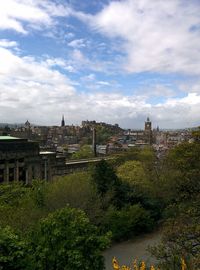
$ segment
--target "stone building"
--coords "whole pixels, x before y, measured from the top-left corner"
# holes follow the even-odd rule
[[[152,126],[152,124],[148,116],[146,122],[145,120],[144,130],[127,130],[124,134],[126,137],[126,141],[127,141],[132,144],[140,146],[147,145],[151,145],[153,141]]]
[[[18,138],[9,136],[0,136],[0,183],[5,183],[16,182],[20,181],[25,184],[31,184],[33,179],[42,179],[48,181],[52,181],[55,177],[65,175],[71,173],[75,171],[79,171],[86,170],[90,165],[100,161],[100,159],[90,160],[72,161],[66,162],[65,157],[60,157],[56,156],[56,152],[44,151],[39,151],[39,142],[28,141],[27,139]]]
[[[14,137],[6,136],[0,136],[0,183],[3,182],[21,181],[27,184],[31,183],[33,179],[40,179],[41,175],[41,159],[39,153],[39,146],[37,142],[28,141],[27,139],[22,139]]]
[[[152,124],[148,116],[147,119],[145,122],[145,128],[144,130],[145,140],[149,145],[152,144]]]

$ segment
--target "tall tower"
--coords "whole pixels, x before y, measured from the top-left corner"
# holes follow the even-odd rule
[[[152,143],[152,124],[148,116],[147,119],[145,122],[145,131],[144,129],[146,140],[150,146]]]
[[[65,125],[64,115],[62,115],[61,126],[62,127],[66,126]]]
[[[151,132],[152,128],[152,124],[148,116],[147,119],[145,123],[145,132]]]

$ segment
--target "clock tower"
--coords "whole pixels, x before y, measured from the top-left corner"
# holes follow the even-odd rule
[[[150,146],[152,143],[152,124],[148,116],[147,119],[145,122],[145,129],[144,131],[146,139],[146,141]]]
[[[151,132],[152,128],[152,125],[150,120],[148,116],[147,119],[147,121],[145,123],[145,132]]]

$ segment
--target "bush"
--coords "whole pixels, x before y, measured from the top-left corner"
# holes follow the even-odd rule
[[[99,236],[97,232],[97,228],[90,223],[83,211],[67,207],[48,215],[48,217],[40,222],[38,228],[31,234],[31,261],[32,259],[31,270],[35,269],[40,270],[46,269],[51,270],[76,270],[81,269],[86,270],[91,269],[100,270],[104,269],[104,262],[102,252],[109,244],[109,236]]]
[[[111,208],[108,210],[105,216],[105,220],[103,226],[104,226],[104,230],[110,230],[112,233],[113,239],[116,240],[129,239],[127,238],[140,234],[138,233],[143,233],[147,232],[151,230],[153,226],[153,222],[148,211],[147,211],[138,204],[131,206],[118,210]]]
[[[27,246],[25,242],[21,239],[20,239],[19,235],[14,232],[11,228],[7,226],[8,227],[2,228],[0,226],[0,270],[20,270],[25,268],[26,263],[25,259],[26,255],[26,250]]]

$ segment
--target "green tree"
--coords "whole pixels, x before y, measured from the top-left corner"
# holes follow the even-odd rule
[[[31,269],[44,270],[76,270],[83,269],[87,270],[91,269],[100,270],[104,269],[104,262],[102,252],[107,246],[109,244],[109,240],[108,236],[99,236],[96,227],[90,224],[89,220],[81,210],[73,209],[67,207],[51,214],[45,219],[40,222],[38,227],[33,233],[31,237],[32,241],[31,245],[32,249],[32,264]]]
[[[73,154],[71,158],[74,159],[83,159],[90,158],[94,157],[94,154],[91,147],[88,145],[83,145],[79,151]]]
[[[43,195],[44,197],[44,191],[39,188],[43,186],[42,180],[41,182],[36,181],[37,185],[32,187],[25,187],[19,183],[4,185],[0,185],[0,226],[4,227],[8,225],[17,230],[23,233],[24,232],[29,230],[33,226],[37,223],[40,218],[46,216],[47,214],[43,204],[44,204]]]
[[[162,178],[163,187],[165,190],[165,196],[167,200],[180,201],[191,200],[200,193],[200,144],[198,143],[182,143],[170,151],[165,161],[162,172]]]
[[[165,232],[161,244],[153,249],[153,253],[158,258],[161,269],[171,270],[176,270],[180,269],[180,258],[185,257],[189,269],[199,269],[200,267],[200,219],[200,194],[200,172],[199,168],[200,164],[200,145],[197,141],[193,143],[182,143],[170,151],[164,162],[161,178],[160,179],[162,184],[161,193],[163,194],[168,206],[165,212],[165,218],[167,219]]]
[[[114,155],[114,159],[112,161],[113,166],[116,168],[124,163],[124,162],[132,160],[138,160],[139,158],[139,154],[141,151],[141,149],[137,147],[133,147],[135,148],[131,148],[126,151],[127,152],[122,152]]]
[[[45,207],[46,201],[47,185],[46,181],[36,180],[34,180],[32,184],[31,190],[32,189],[31,195],[34,202],[37,207],[41,208]]]
[[[147,232],[151,230],[153,226],[153,221],[150,216],[149,212],[144,209],[140,204],[129,206],[118,210],[112,207],[108,209],[108,210],[105,214],[104,223],[103,221],[104,230],[109,230],[112,232],[112,236],[114,240],[118,240],[127,239],[131,237],[135,236],[141,233]]]
[[[141,162],[139,161],[126,161],[125,163],[118,167],[117,171],[117,175],[122,179],[126,181],[131,185],[136,186],[134,185],[139,185],[141,186],[142,184],[145,185],[146,175],[143,167]]]
[[[20,270],[25,269],[26,263],[27,263],[26,258],[27,249],[28,247],[25,241],[9,227],[8,226],[4,228],[0,227],[0,270]]]
[[[126,193],[127,203],[131,204],[140,203],[146,209],[150,211],[152,216],[155,219],[159,219],[164,206],[162,200],[158,197],[156,193],[157,189],[158,179],[156,178],[151,179],[147,173],[146,168],[145,170],[142,161],[132,160],[134,161],[127,161],[123,164],[118,167],[117,172],[118,178],[119,176],[122,182],[128,184],[129,186]]]
[[[20,183],[11,183],[13,184],[5,185],[7,184],[1,185],[0,186],[0,205],[18,206],[19,203],[22,198],[27,194],[28,190],[25,186]]]
[[[192,136],[196,143],[197,141],[199,144],[200,140],[200,127],[198,127],[198,129],[192,132]]]
[[[50,211],[54,211],[65,207],[69,204],[72,207],[78,208],[84,210],[87,214],[91,221],[98,224],[99,216],[102,216],[101,204],[100,200],[92,182],[90,172],[79,172],[61,177],[59,177],[53,182],[48,185],[46,196],[46,208]]]
[[[106,194],[108,191],[113,189],[115,185],[117,185],[119,181],[119,180],[114,170],[110,164],[104,160],[101,160],[96,166],[93,171],[92,174],[92,178],[94,182],[96,185],[98,193],[102,196]]]
[[[150,249],[152,253],[159,261],[159,268],[166,270],[180,270],[180,258],[184,258],[187,263],[187,269],[200,269],[200,215],[199,217],[200,209],[200,204],[198,199],[198,201],[189,205],[179,205],[179,209],[174,209],[174,218],[171,217],[165,225],[165,231],[164,229],[162,240],[160,244]]]

